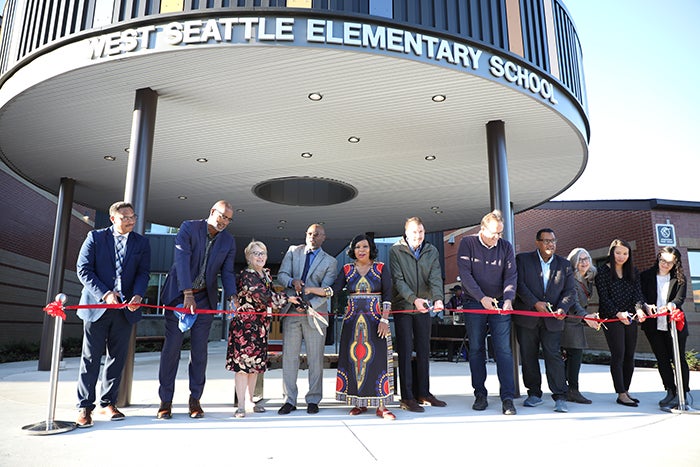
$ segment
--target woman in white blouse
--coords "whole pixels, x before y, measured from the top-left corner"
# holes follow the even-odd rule
[[[640,275],[641,288],[647,304],[656,306],[657,313],[666,312],[670,306],[681,310],[686,297],[687,282],[683,269],[680,252],[675,247],[662,247],[657,255],[657,259],[654,265]],[[649,319],[642,323],[642,328],[658,361],[658,370],[667,393],[665,397],[659,401],[659,405],[664,408],[678,406],[677,388],[672,367],[673,351],[673,345],[669,329],[672,324],[666,315],[655,319]],[[685,349],[688,333],[687,322],[683,329],[678,332],[678,342],[681,359],[681,369],[685,394],[689,394],[689,369],[685,356]],[[688,395],[685,400],[690,400]]]

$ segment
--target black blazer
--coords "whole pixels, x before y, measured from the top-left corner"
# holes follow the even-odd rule
[[[542,269],[537,251],[517,254],[516,258],[518,281],[514,310],[534,310],[535,302],[542,301],[550,303],[555,311],[561,307],[566,314],[576,301],[576,291],[572,267],[568,260],[558,255],[554,255],[550,267],[550,273],[546,291],[543,284]],[[546,327],[549,331],[560,331],[564,329],[565,321],[554,318],[544,318],[528,317],[515,314],[512,318],[516,325],[528,328],[535,328],[539,321],[543,319]]]
[[[657,290],[657,283],[656,278],[657,272],[655,267],[646,270],[640,274],[640,280],[641,290],[647,304],[656,305],[658,297]],[[681,285],[675,277],[671,277],[669,284],[669,291],[668,296],[665,301],[666,303],[673,302],[678,309],[682,309],[683,304],[685,300],[687,291],[687,279]],[[648,331],[656,330],[657,323],[656,319],[647,319],[641,325],[643,330]],[[687,321],[684,329],[678,333],[688,333]]]

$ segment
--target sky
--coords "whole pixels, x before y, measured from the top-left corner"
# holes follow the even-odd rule
[[[654,198],[700,202],[700,84],[700,56],[698,48],[700,41],[700,0],[563,0],[575,23],[582,49],[591,133],[588,163],[581,177],[555,200],[635,199]],[[6,1],[0,0],[0,11]]]
[[[700,27],[700,0],[563,0],[576,26],[582,49],[591,133],[588,164],[582,176],[555,200],[624,199],[644,199],[653,198],[700,202],[700,83]]]

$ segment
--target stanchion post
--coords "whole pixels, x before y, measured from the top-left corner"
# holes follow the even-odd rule
[[[676,391],[678,398],[678,407],[669,410],[673,413],[679,413],[683,414],[687,413],[700,414],[700,411],[695,410],[686,403],[685,392],[685,388],[682,375],[681,358],[685,358],[685,355],[681,356],[679,348],[677,323],[675,320],[671,320],[670,330],[672,339],[674,366],[674,370],[676,382]],[[668,306],[669,312],[675,311],[675,304],[669,302]]]
[[[46,421],[44,421],[24,426],[21,428],[31,434],[42,435],[55,434],[70,431],[78,427],[74,422],[58,421],[54,421],[58,381],[58,375],[59,369],[63,319],[55,315],[54,320],[54,334],[52,356],[50,374],[50,387]],[[63,304],[65,303],[67,298],[65,294],[59,293],[55,299]]]

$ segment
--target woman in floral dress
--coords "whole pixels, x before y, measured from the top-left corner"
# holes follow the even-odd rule
[[[298,303],[298,297],[287,298],[284,294],[273,292],[269,269],[264,267],[267,259],[267,248],[262,242],[252,241],[244,250],[248,268],[240,273],[237,284],[239,307],[230,324],[226,362],[226,369],[235,372],[235,383],[238,408],[234,415],[238,418],[244,418],[245,412],[246,391],[248,395],[248,399],[253,406],[253,411],[257,413],[266,412],[262,405],[253,403],[252,399],[258,374],[266,371],[267,364],[268,333],[270,325],[269,309],[282,307],[287,301]]]

